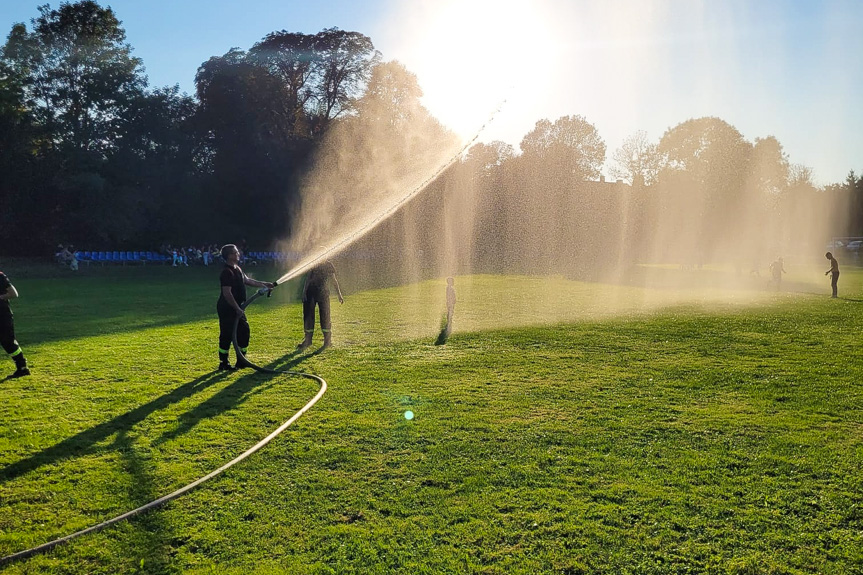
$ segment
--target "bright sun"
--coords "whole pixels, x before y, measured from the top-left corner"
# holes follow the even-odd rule
[[[424,93],[423,103],[443,123],[464,138],[471,137],[503,101],[518,97],[525,92],[536,91],[557,65],[558,46],[554,23],[542,6],[544,2],[521,0],[438,0],[438,1],[410,3],[410,13],[398,16],[407,31],[402,41],[408,44],[400,50],[409,69],[416,73]]]

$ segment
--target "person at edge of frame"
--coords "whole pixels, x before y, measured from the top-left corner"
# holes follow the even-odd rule
[[[311,269],[306,276],[302,294],[303,308],[304,339],[297,347],[297,351],[302,351],[311,346],[314,331],[315,317],[315,306],[317,305],[320,319],[320,323],[324,338],[323,350],[332,345],[332,339],[330,309],[330,297],[328,281],[332,277],[340,303],[345,303],[336,275],[335,267],[329,259],[323,263]]]
[[[249,278],[238,265],[240,253],[236,245],[232,244],[225,244],[221,249],[220,254],[226,263],[220,275],[220,284],[221,288],[216,308],[219,320],[219,370],[231,370],[250,366],[250,364],[238,356],[236,366],[232,367],[227,359],[233,338],[234,322],[239,318],[237,325],[237,341],[243,356],[247,353],[250,337],[250,328],[244,312],[241,306],[246,300],[246,286],[273,289],[276,284],[271,282],[263,282]]]
[[[16,371],[8,377],[15,378],[31,375],[26,359],[20,346],[15,337],[13,315],[9,301],[18,297],[18,291],[5,274],[0,270],[0,343],[5,351],[13,360],[16,366]]]

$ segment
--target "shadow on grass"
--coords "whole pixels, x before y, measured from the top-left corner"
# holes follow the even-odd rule
[[[130,523],[134,531],[123,536],[120,543],[122,547],[122,557],[138,564],[133,566],[142,572],[155,573],[168,573],[172,558],[169,551],[171,544],[176,538],[161,513],[147,513],[133,519]],[[128,428],[118,433],[113,445],[120,454],[126,473],[134,478],[128,498],[136,507],[157,499],[161,494],[157,493],[150,466],[140,457],[135,449],[134,442],[128,435]],[[114,565],[118,571],[133,565]]]
[[[157,266],[109,268],[63,278],[63,289],[58,289],[58,279],[50,278],[25,279],[15,283],[23,297],[15,302],[16,315],[21,317],[17,338],[26,346],[117,333],[123,333],[190,323],[210,318],[215,321],[215,304],[218,294],[212,287],[222,266],[198,267],[180,269]],[[278,306],[296,301],[296,281],[281,285],[273,300]],[[280,269],[268,265],[245,271],[262,279],[281,273]],[[73,301],[62,295],[70,290],[88,294],[88,298]]]
[[[259,393],[265,389],[260,387],[262,376],[276,377],[279,373],[259,372],[255,371],[238,379],[192,409],[177,418],[177,427],[163,434],[152,443],[159,445],[170,441],[190,431],[203,419],[213,417],[242,404],[256,393]],[[311,353],[302,355],[296,350],[267,365],[266,369],[285,371],[291,370],[301,363],[323,352],[325,348],[320,348]]]
[[[65,459],[85,454],[98,443],[118,432],[125,432],[154,412],[180,401],[226,378],[226,372],[211,372],[195,379],[154,400],[135,409],[77,434],[39,452],[0,469],[0,482],[4,483],[40,467]]]

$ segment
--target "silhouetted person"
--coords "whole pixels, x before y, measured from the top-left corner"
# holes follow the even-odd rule
[[[246,276],[238,264],[240,254],[235,244],[227,244],[221,248],[221,255],[225,262],[225,266],[220,274],[220,293],[217,303],[217,311],[220,329],[219,338],[219,370],[231,370],[236,369],[229,364],[228,355],[233,340],[234,324],[238,317],[237,330],[237,342],[243,355],[247,352],[250,339],[250,328],[241,304],[246,301],[246,285],[257,287],[274,288],[274,283],[257,281]],[[247,367],[246,363],[241,362],[238,357],[236,368]]]
[[[454,308],[456,303],[456,292],[454,286],[454,278],[448,276],[447,281],[446,295],[447,303],[447,314],[446,333],[450,334],[452,330],[452,324],[454,312]]]
[[[9,300],[17,298],[19,294],[6,275],[0,271],[0,344],[6,352],[13,360],[16,366],[16,371],[9,377],[14,378],[30,375],[30,371],[28,367],[24,354],[16,339],[14,329],[13,314],[10,307]]]
[[[838,279],[840,274],[839,269],[838,262],[833,256],[831,252],[827,252],[826,257],[831,263],[831,268],[824,275],[832,274],[831,282],[832,290],[832,298],[837,298],[838,288]]]
[[[775,261],[770,264],[770,269],[772,277],[776,284],[776,289],[781,291],[782,274],[787,273],[784,269],[784,263],[783,258],[780,257]]]
[[[328,259],[327,261],[310,270],[306,276],[302,294],[303,308],[304,340],[296,348],[301,351],[311,346],[314,331],[315,317],[315,309],[317,305],[320,318],[320,323],[324,338],[323,349],[328,348],[332,343],[331,334],[330,297],[328,281],[331,277],[335,286],[340,304],[345,302],[339,286],[333,264]]]

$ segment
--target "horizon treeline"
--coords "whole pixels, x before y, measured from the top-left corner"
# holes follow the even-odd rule
[[[330,27],[314,35],[275,30],[246,50],[234,48],[201,64],[195,78],[195,95],[182,94],[177,87],[149,87],[141,60],[133,56],[117,13],[90,0],[39,8],[30,25],[13,24],[0,55],[0,251],[6,255],[48,255],[58,243],[73,243],[80,249],[151,249],[166,243],[185,245],[245,239],[248,245],[265,249],[290,238],[303,211],[304,187],[321,159],[334,155],[327,147],[333,133],[365,133],[357,127],[386,123],[391,142],[412,137],[398,132],[408,115],[423,111],[417,77],[397,62],[386,62],[366,35]],[[516,148],[500,142],[476,144],[400,214],[361,244],[371,249],[400,235],[428,253],[439,270],[496,269],[535,271],[606,262],[658,260],[700,263],[714,258],[754,260],[792,251],[820,250],[831,236],[863,236],[863,178],[851,171],[845,181],[816,188],[808,168],[792,163],[777,139],[769,135],[747,142],[735,127],[715,117],[688,119],[669,129],[656,143],[637,131],[611,154],[609,172],[623,183],[597,181],[608,158],[606,146],[596,128],[583,116],[575,114],[553,120],[541,118]],[[443,126],[426,119],[441,140],[451,136]]]

